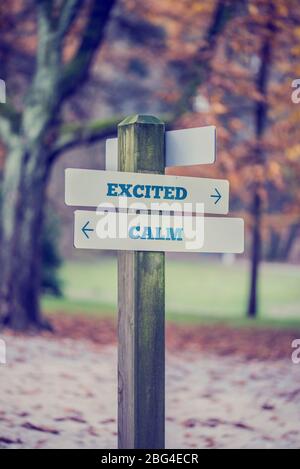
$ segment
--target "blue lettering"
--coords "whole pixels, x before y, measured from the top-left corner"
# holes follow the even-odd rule
[[[131,192],[130,194],[130,189],[132,186],[132,184],[119,184],[121,191],[119,195],[119,196],[123,196],[131,198],[132,196]]]
[[[135,226],[137,227],[130,227],[129,231],[129,235],[130,239],[140,239],[140,235],[138,234],[134,234],[134,230],[138,231],[136,232],[140,231],[140,226]]]
[[[107,185],[108,187],[107,196],[116,196],[118,195],[116,191],[116,190],[118,186],[118,184],[116,183],[108,183]]]
[[[140,199],[141,198],[149,199],[150,198],[171,200],[169,199],[183,200],[187,197],[188,193],[184,187],[164,186],[155,186],[138,184],[136,185],[119,183],[107,183],[107,196],[118,196],[132,198],[132,197]]]
[[[174,193],[173,192],[175,188],[171,186],[166,186],[165,189],[165,197],[163,198],[168,199],[174,199],[175,197]]]
[[[154,197],[155,199],[159,199],[160,197],[160,191],[164,190],[164,187],[162,186],[152,186],[152,190],[154,191]]]
[[[175,199],[178,200],[184,200],[186,198],[188,193],[186,189],[182,187],[177,187],[176,190],[176,194]]]
[[[129,238],[135,240],[139,239],[148,240],[157,240],[178,241],[182,241],[184,236],[184,232],[183,228],[175,228],[171,227],[166,229],[166,234],[162,233],[162,228],[157,226],[154,230],[152,227],[144,227],[142,231],[140,226],[133,226],[135,227],[130,227],[128,232],[129,234]]]
[[[152,232],[151,227],[145,227],[143,233],[141,237],[143,239],[150,239],[150,240],[154,239],[152,235]]]
[[[145,188],[145,198],[148,199],[152,196],[150,194],[151,190],[151,186],[150,185],[146,185]]]
[[[166,238],[162,235],[161,231],[161,227],[157,227],[156,230],[156,234],[155,239],[158,240],[163,240]]]
[[[143,196],[143,191],[145,187],[144,185],[137,185],[133,187],[133,196],[137,198],[142,198]],[[139,191],[141,192],[138,192]]]
[[[168,228],[167,229],[168,237],[170,240],[174,240],[181,241],[183,240],[183,228],[177,228],[175,229],[172,227]]]

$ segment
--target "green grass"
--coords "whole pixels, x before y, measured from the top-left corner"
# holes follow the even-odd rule
[[[167,318],[179,322],[223,322],[242,326],[250,324],[245,315],[249,276],[247,264],[237,263],[228,267],[220,262],[209,262],[200,258],[190,261],[166,260],[166,300]],[[64,285],[65,298],[57,299],[47,297],[43,299],[43,307],[46,312],[53,312],[60,311],[72,314],[81,313],[93,315],[116,315],[117,293],[117,264],[114,258],[104,258],[99,261],[85,262],[67,262],[62,269],[61,274]],[[271,264],[262,266],[260,285],[260,311],[257,325],[261,326],[268,325],[277,326],[300,327],[300,269],[294,266]]]

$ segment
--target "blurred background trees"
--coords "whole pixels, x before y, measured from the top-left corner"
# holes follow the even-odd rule
[[[291,135],[297,126],[299,132],[299,116],[290,98],[293,76],[297,73],[295,64],[299,31],[299,13],[296,1],[287,2],[263,0],[243,2],[239,14],[231,18],[226,27],[225,33],[218,40],[218,47],[212,61],[210,79],[197,88],[194,104],[194,112],[184,115],[184,122],[214,122],[217,126],[219,139],[221,143],[219,147],[223,174],[227,174],[234,194],[233,206],[237,211],[246,210],[251,242],[249,254],[251,262],[247,313],[251,317],[256,316],[259,308],[258,297],[259,263],[264,258],[275,261],[287,260],[299,232],[299,206],[291,209],[299,180],[295,166],[299,167],[299,147],[296,140]],[[207,170],[206,175],[217,174],[214,168]],[[294,159],[291,165],[290,151],[294,152]]]
[[[41,279],[41,236],[43,228],[43,208],[45,204],[45,191],[51,168],[59,154],[70,141],[65,139],[61,129],[64,122],[63,105],[69,99],[81,88],[88,76],[88,72],[95,54],[103,41],[105,28],[115,1],[96,2],[86,2],[74,0],[59,2],[47,0],[29,2],[17,2],[11,6],[7,16],[3,20],[5,25],[11,21],[15,29],[21,24],[24,33],[30,27],[36,32],[32,39],[35,49],[35,58],[32,72],[23,80],[24,90],[23,98],[19,104],[12,99],[2,109],[0,122],[2,138],[7,150],[2,183],[1,199],[2,203],[1,250],[1,261],[2,265],[0,297],[1,316],[4,323],[18,329],[25,329],[31,326],[40,327],[47,326],[40,317],[39,304],[39,295]],[[66,41],[76,20],[83,17],[85,21],[78,32],[76,48],[69,60],[64,57]],[[16,47],[10,28],[7,32],[7,47]],[[22,54],[22,50],[17,49],[16,53]]]
[[[98,153],[103,155],[103,146],[96,143],[115,133],[117,122],[125,115],[137,112],[165,115],[173,127],[188,127],[215,124],[218,132],[218,163],[212,167],[170,168],[167,172],[197,176],[225,177],[231,181],[232,212],[246,217],[249,240],[247,254],[251,261],[247,313],[253,317],[259,309],[258,298],[259,263],[264,258],[274,261],[289,259],[299,236],[300,224],[298,183],[300,174],[299,109],[291,100],[292,82],[299,74],[299,60],[300,14],[297,0],[218,0],[207,2],[200,0],[146,0],[142,2],[135,0],[98,1],[94,0],[12,0],[9,5],[1,4],[0,77],[7,81],[8,103],[0,106],[0,135],[2,143],[0,158],[2,170],[1,263],[0,314],[2,321],[18,329],[46,326],[39,309],[41,282],[48,291],[61,292],[56,273],[59,263],[56,228],[45,229],[44,219],[48,187],[53,166],[52,187],[56,187],[63,178],[60,163],[56,164],[61,154],[75,155],[81,147],[78,157],[82,166],[87,164],[100,167],[103,160],[96,158]],[[52,189],[52,201],[64,197]],[[65,214],[55,225],[65,225]]]

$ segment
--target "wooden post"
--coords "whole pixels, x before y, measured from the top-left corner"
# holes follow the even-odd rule
[[[119,252],[118,259],[119,347],[118,360],[118,448],[123,449],[131,448],[152,449],[164,448],[165,441],[165,262],[164,253],[156,252],[129,252]],[[137,115],[127,118],[118,125],[119,171],[139,172],[163,174],[165,169],[164,148],[164,125],[157,117]]]

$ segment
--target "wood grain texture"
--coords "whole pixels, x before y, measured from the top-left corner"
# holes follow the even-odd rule
[[[130,252],[118,253],[118,296],[119,322],[118,326],[119,338],[118,367],[118,445],[119,449],[132,448],[153,449],[164,448],[165,440],[165,262],[164,253],[156,252]],[[163,174],[165,166],[164,157],[164,124],[155,117],[137,115],[125,119],[119,126],[118,132],[119,162],[119,171],[148,172]]]

